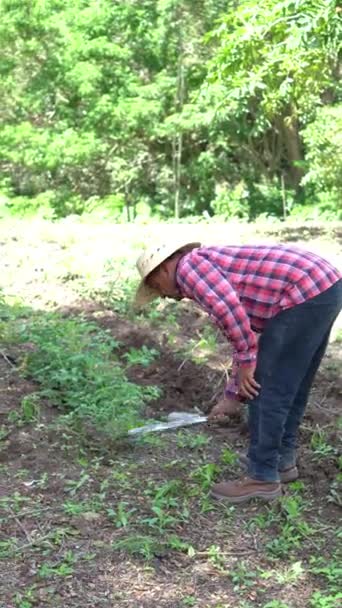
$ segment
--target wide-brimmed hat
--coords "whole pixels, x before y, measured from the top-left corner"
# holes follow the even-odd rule
[[[172,241],[164,242],[160,244],[150,246],[144,250],[137,260],[136,265],[142,279],[136,293],[134,303],[134,307],[142,307],[160,296],[160,293],[146,284],[146,279],[151,272],[156,269],[159,265],[176,252],[182,252],[186,253],[196,247],[200,247],[202,243],[196,242],[189,242],[184,239],[182,240],[173,239]]]

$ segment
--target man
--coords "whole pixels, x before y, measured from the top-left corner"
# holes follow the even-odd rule
[[[215,497],[238,503],[257,497],[269,500],[281,495],[281,484],[296,479],[298,475],[296,464],[296,437],[314,377],[325,351],[332,326],[342,306],[342,286],[341,273],[328,262],[317,255],[291,245],[201,247],[199,243],[178,242],[149,248],[138,259],[137,266],[142,278],[136,297],[136,305],[142,305],[157,297],[189,298],[197,302],[219,326],[233,346],[233,375],[225,391],[225,398],[212,411],[211,418],[233,413],[240,402],[248,400],[250,440],[247,463],[249,476],[236,481],[215,484],[212,493]]]

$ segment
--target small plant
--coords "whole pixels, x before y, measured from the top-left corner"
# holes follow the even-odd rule
[[[113,519],[117,528],[123,528],[128,526],[132,514],[137,510],[134,508],[127,510],[127,502],[119,502],[116,510],[110,509],[107,510],[107,513],[110,518]]]
[[[16,608],[32,608],[35,604],[36,606],[37,598],[35,591],[36,589],[36,585],[33,585],[26,590],[16,593],[14,599],[14,604]]]
[[[233,467],[237,464],[238,460],[238,458],[237,454],[228,448],[224,448],[221,453],[220,458],[221,463],[228,466]]]
[[[76,502],[70,501],[66,501],[63,505],[63,509],[65,513],[71,516],[76,516],[81,514],[90,512],[94,513],[100,510],[101,506],[99,502],[93,501],[82,501]]]
[[[72,574],[74,570],[73,566],[76,560],[76,556],[70,551],[67,551],[62,562],[53,565],[49,563],[45,563],[40,566],[38,570],[38,575],[42,578],[49,578],[53,576],[57,576],[64,577],[68,576]]]
[[[121,540],[114,542],[112,546],[113,550],[121,551],[125,551],[131,555],[140,556],[147,560],[151,560],[157,553],[161,551],[162,546],[161,542],[154,537],[145,535],[138,535],[134,536],[131,536]]]
[[[87,484],[90,479],[90,478],[89,474],[82,470],[81,475],[79,480],[68,480],[66,483],[66,492],[70,493],[71,496],[73,496],[86,484]]]
[[[159,351],[153,348],[148,348],[145,344],[139,349],[135,348],[131,348],[128,352],[123,355],[127,362],[129,366],[138,365],[142,365],[143,367],[147,367],[160,355]]]
[[[194,450],[201,449],[205,447],[209,444],[212,439],[211,437],[202,433],[198,433],[194,434],[190,431],[179,431],[177,435],[177,447],[182,448],[186,448]]]
[[[318,427],[314,432],[311,438],[310,446],[313,451],[315,460],[319,460],[336,455],[336,448],[328,443],[326,436],[326,434],[323,430]]]
[[[235,570],[230,570],[228,574],[234,585],[234,590],[238,590],[241,588],[251,587],[255,584],[256,576],[256,572],[251,570],[248,565],[243,562],[239,562],[234,569]]]
[[[5,540],[0,540],[0,560],[5,559],[12,555],[13,551],[16,551],[17,545],[17,541],[16,537],[11,539]]]
[[[324,594],[319,591],[316,591],[309,600],[309,604],[310,608],[340,608],[342,599],[342,592]]]
[[[21,406],[22,418],[24,422],[31,422],[39,420],[40,414],[40,401],[39,394],[35,393],[31,393],[31,394],[24,397],[21,402]]]
[[[328,561],[323,558],[312,557],[310,564],[310,570],[313,574],[321,576],[325,579],[330,592],[337,592],[342,586],[342,567],[341,562],[338,558]]]
[[[180,537],[175,534],[174,534],[167,536],[167,546],[174,550],[187,553],[188,557],[192,557],[196,554],[194,547],[190,544],[181,539]]]
[[[195,597],[191,595],[189,595],[184,597],[183,597],[181,601],[182,605],[183,606],[187,607],[191,607],[195,606],[197,601]]]
[[[215,545],[211,545],[208,549],[207,552],[208,558],[210,562],[222,572],[225,572],[226,558],[224,554],[222,552],[219,546]]]
[[[261,578],[266,580],[271,578],[275,580],[279,584],[283,585],[296,582],[300,578],[302,577],[305,572],[303,568],[302,563],[299,561],[293,563],[282,571],[272,570],[260,573]]]
[[[209,464],[202,465],[198,467],[192,472],[191,477],[199,483],[202,491],[206,492],[210,487],[221,470],[219,466],[213,463],[207,463]]]
[[[151,527],[156,529],[159,533],[163,533],[168,530],[174,526],[180,521],[179,517],[172,515],[162,507],[157,504],[153,504],[151,508],[154,515],[146,518],[142,519],[142,523],[146,524]]]

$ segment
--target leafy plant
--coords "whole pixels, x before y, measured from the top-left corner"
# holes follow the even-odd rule
[[[23,398],[21,402],[22,418],[24,422],[31,422],[39,419],[40,414],[39,395],[36,393],[31,393],[33,394],[27,395]]]
[[[123,355],[129,365],[141,365],[145,367],[149,366],[160,354],[156,349],[147,347],[148,346],[144,345],[140,349],[134,348],[130,348],[130,350]]]
[[[327,442],[326,434],[322,429],[318,427],[314,432],[311,438],[310,444],[311,450],[312,448],[314,454],[314,458],[318,460],[332,456],[336,454],[336,448]]]
[[[67,577],[72,574],[74,570],[73,566],[75,563],[77,558],[71,551],[67,551],[62,561],[56,564],[47,563],[43,563],[38,569],[38,575],[42,578],[49,578],[53,576]]]
[[[190,431],[183,431],[185,430],[177,432],[177,446],[181,448],[187,448],[193,450],[198,450],[202,449],[207,446],[211,442],[212,438],[204,433],[193,433]]]
[[[70,318],[66,319],[54,314],[44,316],[34,317],[25,323],[21,332],[21,341],[28,341],[36,345],[36,349],[29,354],[25,366],[25,372],[41,384],[40,390],[36,392],[37,398],[41,396],[49,399],[51,403],[69,412],[70,418],[95,425],[112,437],[118,437],[124,433],[132,426],[137,426],[139,419],[139,412],[144,403],[160,395],[158,387],[140,387],[128,381],[115,354],[118,345],[108,332],[102,330],[94,324]]]
[[[198,467],[192,472],[191,477],[199,483],[202,491],[205,492],[208,490],[213,483],[216,477],[220,472],[220,468],[217,464],[211,463],[207,463],[209,464],[202,465]]]
[[[162,544],[159,540],[152,536],[144,535],[134,535],[114,542],[112,545],[113,550],[124,551],[128,553],[133,555],[142,556],[144,559],[151,560],[157,552],[162,550]]]
[[[189,596],[184,596],[181,601],[182,605],[187,607],[191,607],[195,606],[197,601],[195,597],[191,595],[187,595]]]
[[[107,509],[107,513],[110,518],[113,519],[117,528],[124,528],[128,526],[130,519],[132,515],[136,510],[135,508],[127,509],[127,502],[121,501],[118,504],[116,509]]]
[[[342,593],[340,592],[329,594],[323,593],[317,590],[312,596],[309,601],[309,606],[312,608],[338,608],[341,604],[342,597]]]
[[[238,458],[237,454],[228,448],[224,448],[221,453],[220,457],[220,461],[225,465],[231,466],[235,466],[238,462]]]

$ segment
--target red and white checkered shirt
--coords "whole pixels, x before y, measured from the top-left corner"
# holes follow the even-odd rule
[[[232,343],[234,349],[232,378],[226,389],[226,395],[238,398],[236,373],[240,365],[246,365],[257,359],[257,333],[262,331],[267,321],[281,311],[297,305],[325,291],[342,277],[341,273],[328,262],[317,255],[293,246],[284,245],[268,246],[240,246],[204,247],[196,248],[182,257],[177,267],[176,276],[177,283],[182,295],[196,301],[204,309]]]

